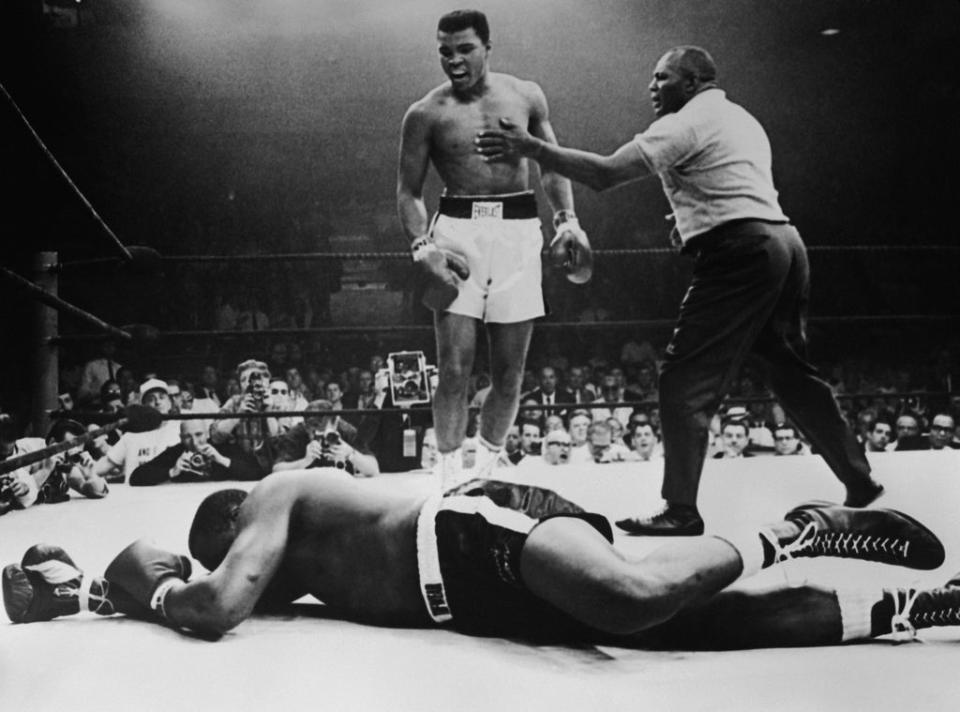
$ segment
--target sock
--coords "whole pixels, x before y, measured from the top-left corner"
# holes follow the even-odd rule
[[[483,436],[479,436],[478,439],[479,444],[484,447],[488,450],[496,454],[498,454],[503,448],[503,444],[497,445],[490,442],[485,438]]]
[[[775,564],[776,550],[770,538],[766,536],[760,535],[763,556],[762,563],[762,568],[767,568]]]
[[[877,606],[883,602],[875,603],[876,595],[867,594],[861,590],[836,590],[835,594],[839,608],[842,626],[841,642],[856,640],[885,634],[877,631]],[[893,613],[891,602],[889,614],[885,617],[886,632],[890,632],[890,623]]]
[[[870,616],[870,632],[871,636],[885,635],[893,632],[893,618],[899,611],[903,611],[910,596],[915,592],[909,589],[884,589],[880,600],[875,602],[871,609]]]

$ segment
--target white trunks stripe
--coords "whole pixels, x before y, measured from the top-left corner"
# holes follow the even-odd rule
[[[525,534],[530,532],[539,521],[517,511],[501,507],[486,497],[458,495],[444,497],[437,493],[426,500],[421,509],[417,524],[417,548],[420,588],[428,613],[435,622],[442,623],[452,620],[453,616],[446,598],[446,594],[441,574],[436,534],[436,516],[441,509],[466,514],[481,514],[490,524]]]
[[[420,588],[428,613],[435,622],[443,623],[453,619],[447,602],[440,570],[435,521],[442,495],[438,493],[425,500],[418,517],[416,535]]]

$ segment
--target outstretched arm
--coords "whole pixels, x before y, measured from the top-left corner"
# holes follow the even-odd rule
[[[237,526],[238,534],[221,565],[209,575],[172,588],[166,596],[163,607],[167,618],[175,625],[205,634],[222,634],[238,625],[252,613],[257,602],[281,564],[285,551],[291,514],[299,492],[297,477],[265,479],[245,501]]]
[[[598,191],[604,190],[652,174],[637,147],[631,143],[625,144],[608,156],[562,146],[534,135],[506,119],[500,119],[501,129],[480,131],[476,139],[476,150],[488,162],[507,160],[520,156],[528,157],[538,162],[542,169],[560,174]]]

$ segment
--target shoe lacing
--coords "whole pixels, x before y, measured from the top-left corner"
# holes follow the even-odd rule
[[[771,531],[761,531],[761,535],[765,538],[774,550],[773,564],[792,562],[797,555],[805,552],[811,547],[816,536],[816,526],[814,522],[809,522],[795,539],[783,547]],[[782,569],[786,585],[792,588],[800,587],[808,583],[806,578],[798,580],[792,578],[790,574],[792,566],[787,565]]]
[[[815,522],[809,522],[801,531],[797,538],[785,546],[781,546],[774,535],[766,537],[774,549],[774,563],[780,563],[792,560],[797,556],[805,553],[812,548],[817,537],[817,528]]]
[[[900,605],[900,597],[896,591],[893,592],[894,604],[894,614],[891,620],[891,628],[894,641],[899,643],[912,641],[916,636],[916,627],[910,618],[913,606],[920,592],[918,589],[908,589],[904,601],[903,606]]]
[[[915,589],[909,589],[902,610],[897,610],[900,597],[896,596],[895,611],[891,625],[895,639],[899,642],[916,637],[916,629],[937,626],[960,625],[960,591],[955,587],[945,587],[924,593],[930,601],[921,601],[920,608],[913,612],[914,603],[922,591]]]
[[[910,541],[892,537],[882,537],[861,533],[825,530],[817,531],[815,522],[809,522],[795,541],[777,552],[791,558],[798,555],[817,556],[830,556],[859,559],[889,563],[900,563],[907,560]],[[814,533],[811,535],[807,532],[812,528]]]

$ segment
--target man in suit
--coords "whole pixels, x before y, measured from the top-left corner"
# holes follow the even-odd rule
[[[548,366],[543,366],[538,373],[539,386],[523,396],[522,400],[535,399],[538,403],[548,406],[563,404],[571,404],[576,402],[573,393],[565,388],[559,387],[557,374],[555,368]],[[545,408],[543,413],[547,415],[555,413],[563,416],[567,410]]]

